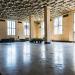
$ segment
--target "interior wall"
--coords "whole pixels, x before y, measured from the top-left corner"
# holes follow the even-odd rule
[[[36,38],[40,38],[41,36],[40,24],[41,23],[35,23],[35,27],[36,33]]]
[[[54,28],[53,21],[54,20],[50,21],[50,33],[49,37],[50,35],[50,40],[54,40],[67,41],[73,41],[73,32],[74,18],[74,14],[73,13],[69,13],[69,16],[65,17],[63,17],[63,33],[60,35],[55,35],[54,32]],[[23,23],[21,20],[22,23],[18,23],[17,19],[16,22],[16,36],[8,36],[7,33],[7,21],[5,18],[5,21],[0,21],[0,39],[8,38],[15,37],[13,38],[18,39],[18,35],[19,37],[19,39],[24,39],[25,38],[23,26]],[[36,25],[38,24],[33,22],[32,29],[32,38],[41,38],[41,28],[39,26],[41,25]]]
[[[18,35],[19,37],[19,39],[24,39],[25,38],[24,34],[23,23],[18,23],[17,19],[16,22],[16,35],[14,36],[7,35],[7,20],[5,18],[5,21],[0,21],[0,39],[2,39],[13,38],[18,39]],[[3,20],[4,20],[4,19],[3,18]]]
[[[6,28],[7,28],[6,24],[6,20],[4,21],[0,21],[0,39],[8,37],[7,36],[7,32]]]
[[[65,17],[63,17],[63,22],[62,20],[63,26],[62,27],[63,29],[62,34],[54,34],[54,25],[53,22],[54,24],[54,20],[53,18],[50,22],[50,33],[49,34],[50,40],[61,41],[73,41],[73,32],[74,18],[74,13],[71,12],[67,14],[69,14],[69,15]],[[41,33],[41,30],[38,30],[41,28],[38,29],[37,27],[36,32]],[[41,35],[40,33],[39,37],[40,35]],[[41,38],[42,37],[40,37],[40,38]]]
[[[23,21],[21,21],[15,20],[16,24],[16,35],[14,36],[7,35],[7,20],[5,18],[5,21],[0,21],[0,39],[14,38],[17,39],[24,39],[28,37],[24,35],[24,30]],[[32,30],[32,38],[39,38],[40,36],[40,32],[39,25],[33,21]],[[4,19],[3,18],[3,20],[4,20]]]
[[[21,20],[20,22],[16,21],[16,39],[25,39],[24,30],[23,22]]]
[[[73,22],[74,18],[73,19],[74,14],[72,13],[68,13],[70,14],[66,17],[63,17],[63,27],[62,25],[63,30],[62,34],[58,35],[60,34],[54,34],[54,30],[53,19],[50,23],[51,37],[50,35],[51,39],[52,40],[65,41],[73,41],[73,26],[74,20]]]
[[[34,20],[35,22],[35,18],[32,14],[32,17],[31,15],[29,19],[30,23],[30,36],[31,40],[32,38],[36,38],[36,29],[35,24]]]

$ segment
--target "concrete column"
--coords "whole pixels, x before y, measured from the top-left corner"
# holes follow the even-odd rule
[[[45,6],[44,9],[44,22],[45,28],[44,26],[45,30],[45,43],[48,44],[50,43],[50,8],[47,6]]]
[[[30,21],[30,39],[35,38],[35,33],[36,35],[35,29],[35,25],[34,21],[35,19],[33,15],[32,15],[29,17]]]

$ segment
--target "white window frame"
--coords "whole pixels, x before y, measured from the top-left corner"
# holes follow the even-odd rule
[[[15,20],[7,20],[7,35],[16,35],[16,25]]]
[[[44,23],[45,22],[41,22],[41,36],[43,39],[45,35],[44,26],[45,28]]]
[[[54,34],[62,34],[62,16],[58,16],[60,17],[56,17],[54,20]]]
[[[30,23],[28,22],[23,22],[24,28],[24,35],[26,36],[30,36]]]

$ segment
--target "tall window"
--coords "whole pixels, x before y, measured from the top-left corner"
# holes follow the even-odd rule
[[[74,33],[75,31],[75,12],[74,14]]]
[[[74,14],[74,24],[73,35],[73,39],[75,42],[75,12]]]
[[[44,22],[41,22],[41,37],[44,38]]]
[[[13,20],[7,20],[7,35],[15,35],[15,31],[16,27],[15,26],[15,21]]]
[[[24,34],[25,36],[29,36],[30,34],[30,26],[29,22],[24,22]]]
[[[54,34],[62,34],[62,16],[58,16],[60,17],[56,17],[54,20]]]

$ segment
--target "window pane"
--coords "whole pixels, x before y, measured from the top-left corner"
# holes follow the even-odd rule
[[[29,35],[29,29],[27,29],[27,35]]]
[[[25,36],[29,36],[30,34],[30,26],[29,22],[24,22],[24,34]]]
[[[15,35],[15,29],[13,29],[12,35]]]
[[[15,35],[15,21],[9,20],[7,22],[7,34],[10,35]]]
[[[26,30],[26,26],[24,26],[24,35],[26,35],[27,31]]]
[[[41,25],[41,37],[44,38],[44,22],[42,22]]]
[[[62,34],[62,16],[58,16],[60,17],[56,17],[54,21],[54,34]]]
[[[74,33],[75,31],[75,12],[74,14]]]
[[[9,29],[8,29],[7,33],[9,36],[10,32]]]
[[[54,20],[54,26],[58,26],[58,18],[57,16]]]
[[[9,27],[8,31],[8,35],[11,35],[11,29]]]
[[[26,36],[27,34],[27,26],[26,24],[24,28],[26,28],[24,30]]]
[[[58,29],[60,35],[61,33],[62,35],[62,26],[59,26],[59,31]]]
[[[54,34],[58,34],[58,27],[55,27],[54,30]]]
[[[10,20],[9,22],[9,28],[13,27],[12,26],[12,22]]]
[[[14,33],[13,29],[11,29],[12,31],[11,35],[13,35],[13,31]]]
[[[8,25],[10,25],[8,20],[7,22],[7,26],[9,29],[10,26]]]
[[[12,21],[12,28],[15,28],[15,21]]]
[[[24,25],[27,25],[26,21],[25,23],[24,21]]]
[[[60,16],[59,19],[59,25],[62,25],[62,16]]]
[[[25,24],[28,25],[28,23]]]

